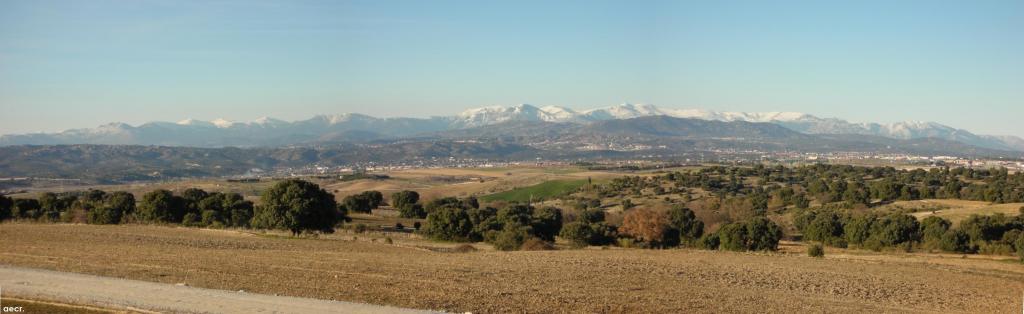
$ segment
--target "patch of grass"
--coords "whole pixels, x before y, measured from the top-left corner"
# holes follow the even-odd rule
[[[553,180],[530,186],[518,188],[508,191],[491,194],[480,197],[480,200],[485,202],[498,201],[507,201],[526,202],[531,200],[536,201],[570,193],[585,185],[588,180]]]

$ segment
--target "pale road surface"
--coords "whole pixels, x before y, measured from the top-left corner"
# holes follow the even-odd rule
[[[241,292],[209,289],[141,281],[0,265],[0,298],[7,296],[103,307],[119,310],[128,310],[176,313],[365,313],[369,314],[386,313],[438,313],[429,311],[348,302],[256,294]]]

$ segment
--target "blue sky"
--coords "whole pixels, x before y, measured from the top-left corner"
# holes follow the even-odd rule
[[[981,133],[1024,135],[1024,1],[320,1],[0,1],[0,133],[55,131],[117,121],[135,124],[156,120],[174,121],[186,118],[248,120],[268,116],[294,121],[320,114],[356,112],[379,116],[414,116],[449,115],[471,107],[525,103],[585,109],[625,103],[649,103],[665,107],[741,111],[796,111],[863,122],[935,121]]]

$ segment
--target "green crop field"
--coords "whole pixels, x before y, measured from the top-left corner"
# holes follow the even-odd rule
[[[553,180],[530,186],[518,188],[511,190],[487,195],[480,197],[480,200],[486,202],[502,200],[503,201],[515,201],[524,202],[532,200],[539,200],[571,192],[587,184],[587,180]]]

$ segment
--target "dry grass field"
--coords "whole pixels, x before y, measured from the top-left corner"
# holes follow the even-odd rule
[[[907,201],[896,202],[892,204],[880,208],[880,210],[897,210],[908,211],[920,221],[927,217],[935,215],[951,221],[955,224],[973,214],[986,215],[990,215],[1001,213],[1010,216],[1014,216],[1019,214],[1019,210],[1024,204],[1024,203],[993,204],[988,202],[945,199],[928,199],[930,200]]]
[[[1024,289],[1024,267],[1019,263],[987,257],[962,258],[958,255],[879,253],[828,249],[824,259],[804,257],[802,246],[787,243],[779,253],[740,253],[687,250],[588,249],[576,250],[503,252],[488,250],[456,254],[442,248],[454,245],[409,238],[396,238],[392,245],[368,235],[336,234],[312,240],[232,231],[132,225],[114,226],[0,223],[0,264],[30,267],[221,289],[321,298],[428,309],[490,313],[499,312],[877,312],[954,312],[1005,313],[1021,311],[1021,293]]]

